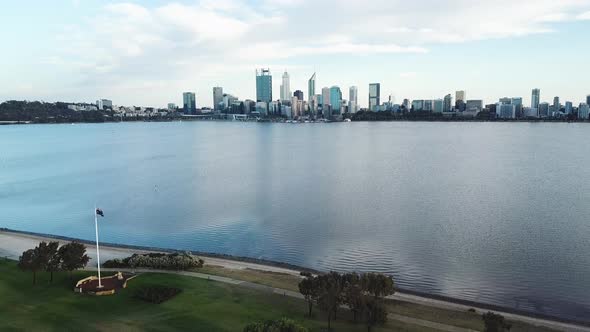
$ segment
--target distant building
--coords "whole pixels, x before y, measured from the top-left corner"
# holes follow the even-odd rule
[[[316,91],[315,87],[316,83],[316,73],[314,72],[310,79],[308,81],[308,100],[311,105],[312,103],[312,97],[316,95]]]
[[[587,95],[586,100],[586,105],[590,105],[590,95]]]
[[[98,99],[96,103],[98,109],[101,110],[108,109],[112,109],[113,105],[112,100],[104,99]]]
[[[291,99],[290,81],[290,77],[286,70],[282,76],[282,83],[280,87],[280,100],[283,101],[287,101]]]
[[[424,100],[413,100],[411,106],[412,111],[416,112],[421,111],[423,110],[424,102]]]
[[[578,108],[578,119],[581,119],[588,120],[590,113],[590,108],[589,104],[585,103],[581,103]]]
[[[532,108],[538,109],[539,108],[540,100],[540,89],[536,88],[532,90],[531,107]]]
[[[330,89],[331,88],[325,87],[323,88],[322,89],[322,104],[325,105],[330,105]]]
[[[511,98],[511,104],[515,106],[515,113],[517,118],[521,117],[523,114],[523,106],[522,97],[515,97]]]
[[[553,102],[553,111],[555,112],[559,112],[561,108],[560,99],[558,96],[555,96]]]
[[[499,118],[507,119],[511,119],[515,118],[516,114],[515,113],[515,106],[511,104],[508,104],[498,103],[496,109],[497,114]]]
[[[444,101],[441,99],[437,99],[433,101],[433,112],[436,113],[442,113],[444,110]]]
[[[533,118],[537,118],[539,117],[538,110],[537,108],[523,108],[523,116],[526,117]]]
[[[184,113],[188,115],[192,115],[196,114],[196,97],[194,92],[184,92],[183,95],[183,105]]]
[[[342,103],[342,94],[340,88],[337,86],[332,86],[330,89],[330,104],[332,108],[333,111],[340,112],[340,110]]]
[[[481,100],[467,100],[465,103],[465,110],[463,111],[472,112],[479,112],[483,110],[483,101]]]
[[[459,90],[461,91],[456,91],[456,96],[455,98],[457,102],[460,101],[466,102],[466,92],[463,90]]]
[[[268,102],[272,101],[272,76],[269,69],[263,69],[256,70],[256,96],[257,102],[264,102],[268,103]]]
[[[217,111],[221,110],[221,104],[223,101],[223,88],[221,87],[213,87],[213,108],[216,112]]]
[[[547,117],[551,116],[549,109],[550,109],[549,103],[544,102],[539,104],[538,113],[539,113],[539,117],[544,118],[542,117]]]
[[[452,98],[451,94],[447,94],[444,98],[443,105],[443,112],[451,112],[452,110]]]
[[[568,115],[573,113],[573,103],[569,101],[566,101],[565,106],[565,113],[568,114]]]
[[[504,104],[508,105],[511,104],[512,100],[513,99],[506,97],[502,97],[504,98],[500,98],[499,101],[500,104]]]
[[[167,109],[170,110],[175,110],[176,108],[176,104],[172,103],[168,103],[167,105]]]
[[[349,89],[349,112],[352,113],[356,113],[358,110],[358,88],[355,86],[351,86]]]
[[[423,106],[422,110],[428,112],[432,112],[433,108],[433,101],[431,100],[424,100],[423,102]]]
[[[374,111],[376,111],[376,109],[380,104],[380,83],[373,83],[369,84],[369,110]]]
[[[304,95],[302,91],[300,90],[296,90],[293,95],[294,96],[298,98],[298,100],[303,101],[304,99]]]

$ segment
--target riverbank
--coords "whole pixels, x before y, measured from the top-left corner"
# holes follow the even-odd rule
[[[569,331],[590,331],[590,325],[580,322],[561,320],[557,318],[531,314],[505,308],[467,301],[405,290],[397,290],[399,291],[389,299],[407,302],[423,306],[465,312],[469,309],[473,308],[479,312],[490,310],[496,311],[511,320],[558,330]],[[206,259],[206,267],[221,267],[230,271],[240,270],[259,271],[288,275],[295,278],[300,278],[300,271],[317,272],[313,270],[288,264],[248,258],[206,253],[192,252]],[[0,257],[5,257],[16,260],[22,252],[35,246],[41,241],[53,241],[68,242],[76,239],[65,237],[4,229],[0,229]],[[103,262],[109,259],[128,257],[134,253],[164,252],[174,251],[168,249],[121,245],[101,243],[101,261]],[[91,262],[96,261],[96,252],[94,244],[90,241],[77,240],[86,244],[88,248],[88,254],[91,258],[90,266],[95,265]]]

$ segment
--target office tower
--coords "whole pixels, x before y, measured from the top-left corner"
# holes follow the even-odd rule
[[[103,110],[109,108],[107,109],[112,109],[113,103],[112,105],[112,100],[104,99],[100,99],[96,102],[98,110]]]
[[[417,111],[421,111],[423,110],[424,100],[413,100],[411,106],[412,111],[417,112]]]
[[[589,104],[585,103],[581,103],[579,106],[578,111],[578,119],[583,119],[588,120],[590,113],[590,108]]]
[[[322,99],[323,105],[330,105],[330,88],[326,87],[325,87],[323,88],[322,89]]]
[[[538,109],[540,101],[540,89],[536,88],[532,90],[531,107],[532,108]]]
[[[433,101],[433,112],[436,113],[441,113],[444,111],[444,107],[445,103],[444,102],[442,99],[437,99]]]
[[[167,109],[170,110],[175,110],[176,108],[176,104],[172,103],[168,103],[167,105]]]
[[[280,87],[280,100],[283,101],[287,101],[291,99],[290,81],[290,77],[286,70],[282,76],[282,83]]]
[[[483,107],[483,101],[481,100],[467,100],[465,103],[465,107],[466,111],[478,112],[482,111]]]
[[[586,105],[590,105],[590,95],[587,95],[586,100]]]
[[[315,96],[315,91],[316,77],[316,73],[314,72],[310,79],[308,81],[308,97],[310,104],[311,104],[313,96]]]
[[[404,99],[401,106],[405,109],[408,110],[410,107],[410,103],[409,99]]]
[[[351,86],[349,89],[349,112],[354,113],[356,113],[358,108],[358,88],[355,86]]]
[[[213,87],[213,108],[216,112],[217,111],[221,109],[221,105],[220,105],[223,101],[223,88],[221,87]]]
[[[499,103],[502,104],[508,105],[511,104],[512,100],[513,99],[506,97],[504,97],[499,99]]]
[[[515,105],[510,104],[506,104],[499,102],[496,107],[496,111],[498,115],[499,118],[510,119],[515,118]]]
[[[376,111],[376,109],[380,104],[380,83],[373,83],[369,84],[369,110],[372,111]]]
[[[189,115],[197,113],[196,112],[196,97],[194,92],[184,92],[183,95],[183,105],[184,113]]]
[[[573,103],[569,101],[566,101],[565,106],[565,113],[567,114],[571,114],[573,111]]]
[[[549,109],[549,103],[545,102],[539,104],[538,113],[539,113],[539,117],[546,117],[550,116]]]
[[[515,106],[515,113],[517,118],[521,117],[523,114],[523,106],[522,97],[515,97],[511,98],[511,104]]]
[[[555,112],[559,112],[561,107],[560,100],[558,96],[555,96],[553,102],[553,111]]]
[[[452,110],[452,98],[451,94],[447,94],[444,98],[443,105],[443,112],[451,112]]]
[[[257,102],[264,102],[268,103],[268,102],[272,101],[272,76],[269,69],[263,69],[256,70],[256,94]]]
[[[456,102],[461,101],[465,102],[466,100],[466,92],[463,90],[459,90],[461,91],[456,91],[456,96],[455,98]]]
[[[298,98],[298,100],[303,101],[304,99],[304,95],[302,91],[300,90],[296,90],[293,95],[294,96]]]
[[[332,86],[329,91],[330,91],[330,104],[333,111],[333,113],[339,113],[342,103],[342,94],[340,88],[337,86]]]
[[[423,106],[422,110],[426,112],[431,112],[433,109],[433,101],[431,100],[424,100],[423,102]]]

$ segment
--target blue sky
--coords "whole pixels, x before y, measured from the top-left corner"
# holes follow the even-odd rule
[[[210,106],[212,102],[212,87],[219,84],[226,91],[243,99],[255,97],[254,71],[258,67],[270,67],[274,78],[274,96],[278,99],[281,73],[286,70],[291,74],[291,90],[300,89],[307,95],[307,80],[315,70],[317,74],[317,87],[339,85],[347,99],[349,86],[358,85],[360,106],[366,106],[369,82],[382,83],[382,100],[391,93],[396,100],[441,98],[446,94],[464,88],[469,99],[483,99],[487,104],[505,96],[522,96],[528,104],[532,87],[540,88],[542,101],[550,101],[557,95],[578,105],[590,92],[590,0],[497,0],[493,1],[451,0],[375,0],[363,1],[341,0],[269,0],[133,1],[57,0],[8,2],[3,4],[0,34],[5,49],[0,58],[0,100],[17,99],[56,101],[94,101],[99,98],[110,98],[118,105],[164,106],[169,102],[181,103],[182,91],[196,91],[198,106]]]

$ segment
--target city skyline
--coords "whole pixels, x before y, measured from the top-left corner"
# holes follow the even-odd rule
[[[571,101],[576,105],[590,95],[590,77],[584,70],[590,46],[581,42],[590,30],[590,1],[582,0],[513,2],[509,1],[481,2],[473,4],[460,1],[403,3],[376,0],[372,9],[361,3],[348,0],[346,6],[337,5],[334,1],[276,0],[249,2],[231,0],[171,2],[160,0],[143,3],[116,2],[105,4],[97,0],[39,3],[35,7],[17,3],[5,4],[3,10],[7,15],[0,33],[5,41],[19,52],[3,53],[0,68],[4,79],[0,83],[0,100],[90,101],[107,97],[118,104],[163,106],[171,102],[182,104],[179,95],[184,91],[196,92],[197,106],[212,107],[211,87],[220,86],[242,99],[256,99],[252,71],[257,68],[269,68],[276,78],[271,87],[274,101],[280,94],[280,72],[289,71],[291,91],[300,90],[308,94],[310,76],[316,71],[315,89],[338,86],[345,92],[352,86],[358,86],[359,107],[368,107],[369,83],[380,82],[381,101],[391,94],[398,104],[404,99],[437,99],[459,90],[467,90],[470,98],[491,102],[503,97],[523,96],[523,104],[531,105],[531,88],[541,88],[541,101],[552,102],[553,96],[560,96],[562,102]],[[334,11],[330,18],[318,18],[326,7]],[[307,25],[294,24],[301,19],[299,13],[305,13]],[[22,17],[34,18],[36,25],[26,24]]]

